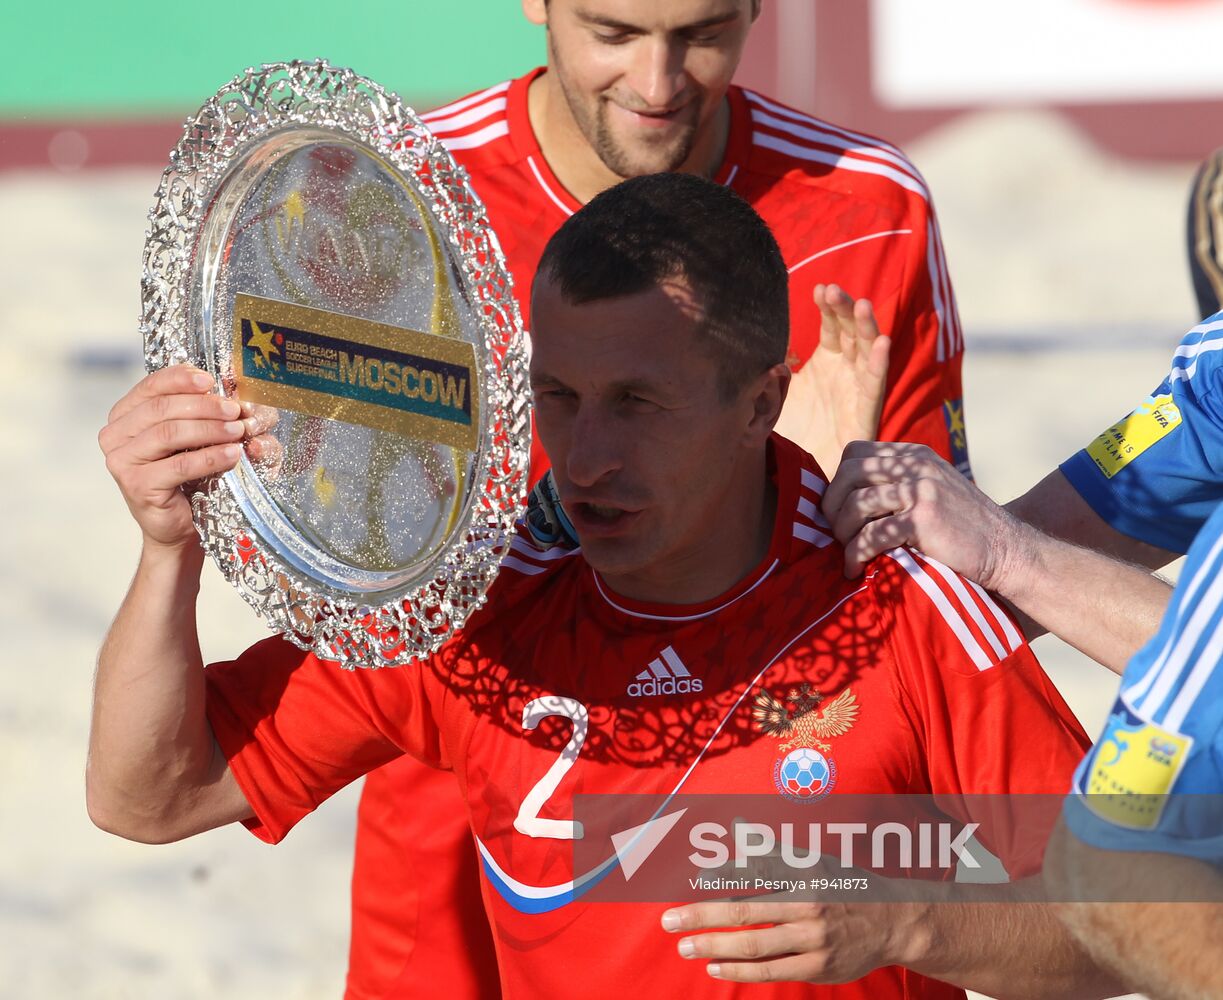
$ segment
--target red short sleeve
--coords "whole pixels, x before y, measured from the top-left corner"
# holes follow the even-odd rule
[[[879,603],[886,640],[896,661],[898,676],[923,748],[930,789],[956,818],[981,822],[980,840],[1004,862],[1012,878],[1038,871],[1045,838],[1039,820],[1057,816],[1044,807],[1064,793],[1090,741],[1024,640],[1012,615],[985,591],[937,561],[900,548],[872,563],[871,585]]]
[[[418,664],[372,671],[350,671],[306,653],[279,636],[255,644],[236,660],[207,667],[207,714],[214,733],[234,775],[256,817],[245,824],[264,841],[278,843],[299,820],[348,783],[406,752],[433,766],[447,766],[429,696],[430,670]]]

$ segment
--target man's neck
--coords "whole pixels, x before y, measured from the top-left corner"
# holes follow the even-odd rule
[[[528,118],[536,140],[551,171],[570,194],[583,205],[599,194],[625,179],[614,172],[600,159],[579,128],[554,73],[545,70],[531,81],[528,90]],[[688,158],[678,170],[712,178],[722,163],[729,139],[730,119],[730,100],[724,96],[710,127],[698,137]]]
[[[690,605],[702,604],[732,590],[758,567],[771,547],[779,492],[762,459],[758,477],[740,495],[724,497],[726,517],[716,536],[692,551],[672,554],[656,571],[647,575],[633,574],[623,577],[612,574],[601,574],[607,585],[619,595],[638,601],[659,604]]]

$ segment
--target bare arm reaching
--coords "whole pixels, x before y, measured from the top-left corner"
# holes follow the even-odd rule
[[[1118,980],[1098,969],[1055,918],[1048,905],[1036,902],[998,903],[997,888],[956,885],[946,889],[960,900],[980,893],[982,903],[939,901],[883,903],[798,902],[766,900],[695,903],[667,911],[661,920],[666,931],[687,933],[677,945],[682,957],[708,960],[708,973],[715,978],[741,982],[800,981],[841,984],[883,966],[896,965],[999,998],[1082,998],[1111,996],[1118,992]]]
[[[1016,503],[1016,510],[1000,507],[929,449],[919,445],[856,442],[848,447],[837,475],[828,488],[823,508],[846,552],[846,573],[854,577],[876,554],[901,545],[911,545],[1002,596],[1039,627],[1024,626],[1029,638],[1047,629],[1118,673],[1156,630],[1171,593],[1170,586],[1146,570],[1171,560],[1172,555],[1116,533],[1093,514],[1059,473],[1051,475]],[[1148,569],[1120,562],[1117,558],[1139,559]],[[1080,546],[1099,544],[1110,556]]]
[[[1095,550],[1116,559],[1157,571],[1177,558],[1179,554],[1140,541],[1114,529],[1097,514],[1075,489],[1060,470],[1054,470],[1024,494],[1005,505],[1005,509],[1023,522],[1052,537]]]
[[[195,607],[203,556],[182,484],[235,467],[246,439],[253,458],[269,454],[276,443],[262,433],[275,421],[274,411],[250,409],[214,394],[211,376],[188,366],[174,366],[147,376],[116,404],[98,438],[108,466],[142,532],[142,550],[135,578],[103,645],[98,662],[86,779],[88,811],[97,826],[130,839],[165,843],[251,814],[217,747],[204,713],[204,677],[196,630]]]

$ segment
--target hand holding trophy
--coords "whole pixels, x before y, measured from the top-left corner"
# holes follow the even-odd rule
[[[158,189],[145,251],[142,285],[142,330],[149,371],[188,361],[213,376],[222,396],[258,413],[263,445],[244,455],[233,470],[195,483],[190,498],[196,527],[212,560],[267,622],[300,646],[349,667],[402,664],[436,649],[479,606],[498,569],[503,544],[523,506],[529,434],[524,335],[500,249],[464,174],[411,110],[375,83],[322,62],[268,64],[230,82],[189,121]]]

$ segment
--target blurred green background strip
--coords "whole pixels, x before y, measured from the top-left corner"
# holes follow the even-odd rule
[[[418,0],[357,0],[348,4],[303,0],[292,3],[166,3],[162,0],[131,0],[103,5],[93,0],[68,0],[54,5],[20,0],[0,5],[0,38],[5,39],[6,71],[0,78],[0,124],[100,117],[186,117],[222,85],[251,66],[268,61],[321,58],[351,68],[399,93],[409,103],[423,108],[524,71],[544,59],[543,31],[525,21],[517,0],[465,0],[461,20],[449,3]]]

